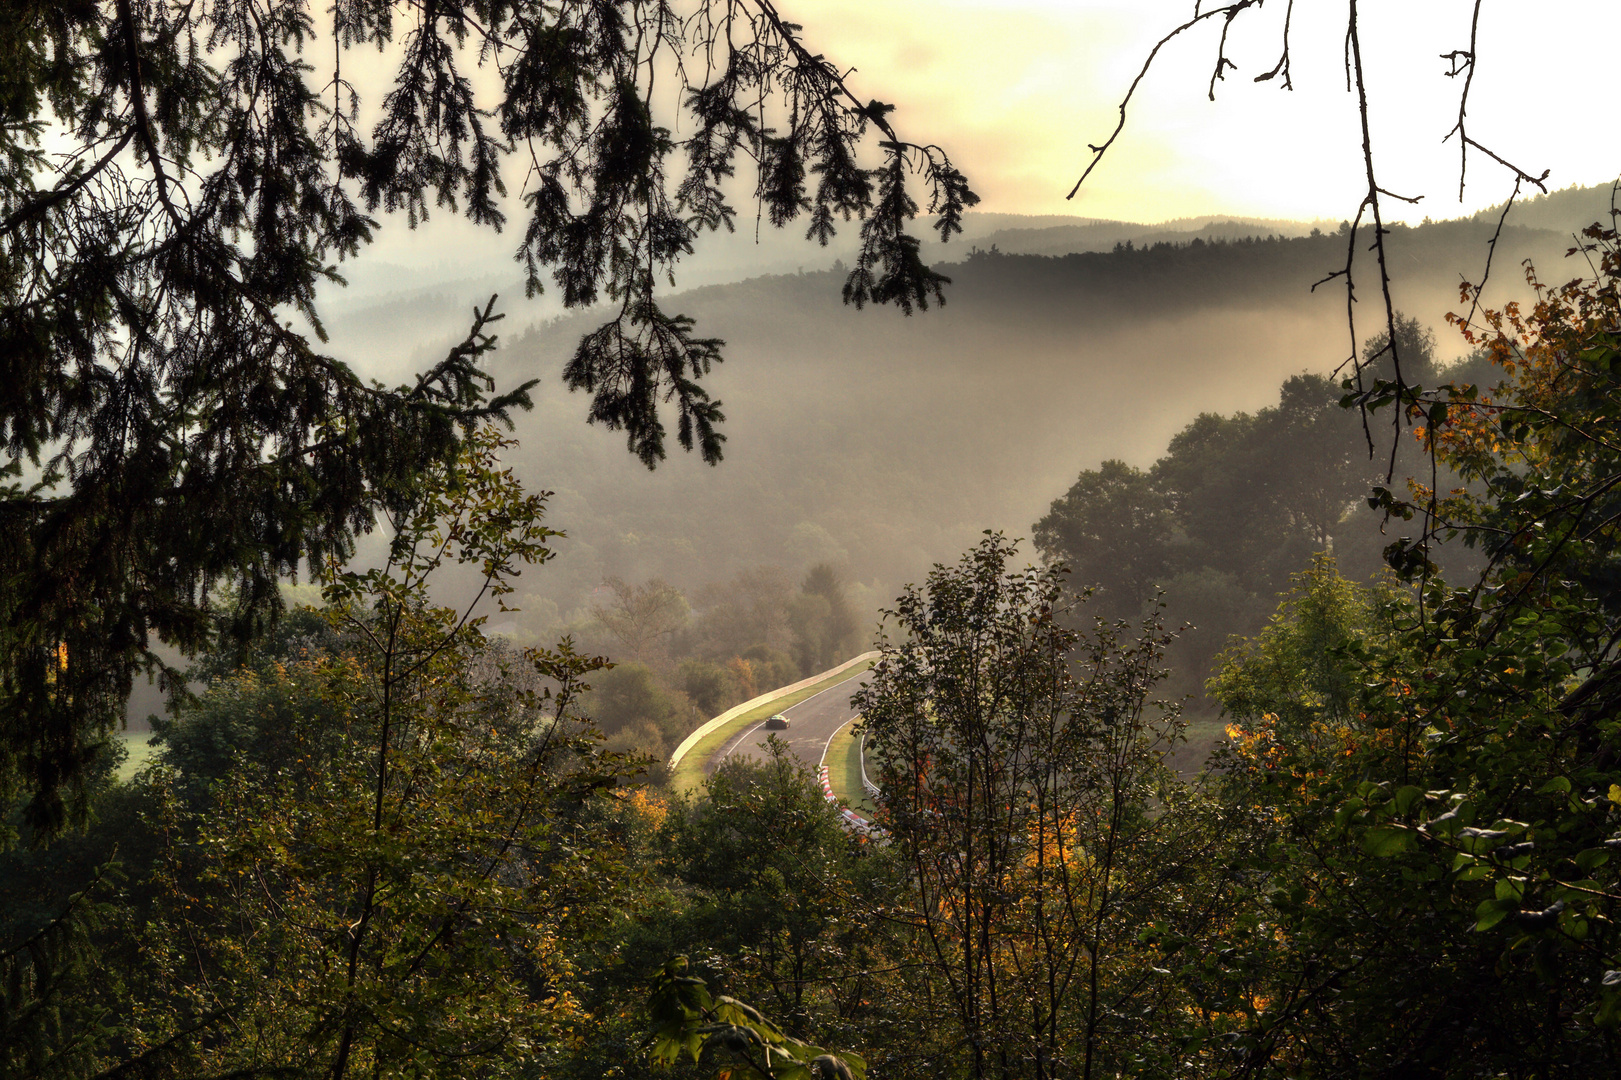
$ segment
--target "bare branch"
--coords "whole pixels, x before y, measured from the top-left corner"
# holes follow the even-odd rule
[[[1488,251],[1484,270],[1480,282],[1476,285],[1464,284],[1471,294],[1471,305],[1469,314],[1462,324],[1466,327],[1471,326],[1478,311],[1480,300],[1489,277],[1496,247],[1502,233],[1509,212],[1520,193],[1522,181],[1517,177],[1513,193],[1504,204],[1493,234],[1488,243]]]
[[[1239,12],[1259,4],[1260,0],[1235,0],[1237,2],[1202,12],[1196,11],[1193,17],[1162,37],[1151,51],[1118,107],[1119,119],[1115,128],[1106,141],[1100,145],[1088,145],[1094,156],[1066,197],[1072,199],[1107,151],[1117,139],[1125,127],[1128,106],[1161,50],[1174,39],[1201,23],[1218,16],[1224,17],[1223,39],[1225,39],[1226,27]],[[1223,69],[1218,58],[1217,73]]]
[[[1289,0],[1286,10],[1283,34],[1282,50],[1279,60],[1273,69],[1256,77],[1253,81],[1258,83],[1269,81],[1281,74],[1283,78],[1282,89],[1293,91],[1290,69],[1290,49],[1289,38],[1294,0]]]
[[[1374,226],[1372,248],[1376,255],[1386,320],[1387,343],[1385,348],[1392,360],[1398,399],[1393,421],[1398,436],[1404,416],[1403,408],[1408,389],[1403,370],[1396,325],[1396,310],[1391,292],[1389,267],[1385,239],[1387,232],[1382,219],[1380,196],[1386,193],[1377,183],[1371,137],[1371,128],[1358,22],[1358,0],[1350,0],[1347,33],[1362,136],[1363,161],[1367,184],[1363,205],[1371,214]],[[1398,438],[1393,436],[1386,478],[1387,484],[1394,476]],[[1348,262],[1347,271],[1348,305],[1354,303]],[[1353,259],[1356,229],[1352,229]]]
[[[1216,61],[1209,84],[1207,94],[1208,100],[1213,102],[1215,98],[1215,85],[1218,80],[1224,81],[1225,77],[1224,71],[1228,69],[1237,70],[1236,65],[1227,59],[1225,55],[1225,48],[1230,28],[1234,19],[1240,10],[1236,8],[1229,11],[1222,25],[1221,37],[1218,46]]]

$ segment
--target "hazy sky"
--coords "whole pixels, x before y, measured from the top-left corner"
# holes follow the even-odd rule
[[[1278,59],[1286,0],[1248,11],[1232,26],[1227,55],[1238,67],[1206,98],[1220,26],[1209,22],[1162,51],[1131,110],[1126,131],[1075,200],[1064,199],[1089,157],[1086,144],[1104,140],[1115,123],[1117,103],[1157,39],[1191,15],[1192,0],[776,0],[783,15],[802,24],[808,45],[854,72],[849,81],[857,94],[894,103],[903,136],[944,146],[969,176],[985,210],[1030,214],[1065,214],[1147,222],[1208,213],[1339,221],[1353,215],[1364,188],[1355,100],[1346,90],[1342,55],[1347,0],[1295,0],[1291,30],[1294,91],[1252,81]],[[1621,168],[1609,109],[1614,97],[1612,65],[1583,46],[1613,34],[1614,0],[1484,0],[1480,26],[1481,60],[1470,100],[1470,134],[1534,174],[1550,169],[1549,188],[1609,182]],[[1400,194],[1425,196],[1417,207],[1390,203],[1391,220],[1455,217],[1504,200],[1513,178],[1479,153],[1472,153],[1466,197],[1459,203],[1457,141],[1441,142],[1455,120],[1461,80],[1448,79],[1441,53],[1467,47],[1472,0],[1362,0],[1364,54],[1381,187]],[[385,228],[371,256],[382,263],[438,266],[443,274],[465,274],[469,266],[509,267],[513,241],[441,214],[421,232]]]
[[[1087,142],[1102,142],[1116,121],[1116,105],[1155,40],[1193,13],[1188,0],[782,0],[780,9],[805,26],[807,41],[831,58],[856,68],[857,93],[899,104],[898,118],[908,138],[940,142],[960,160],[990,210],[1148,220],[1215,212],[1301,218],[1350,216],[1363,190],[1355,100],[1346,92],[1343,54],[1346,2],[1295,0],[1291,32],[1295,91],[1252,82],[1278,59],[1286,0],[1244,13],[1233,25],[1227,53],[1239,67],[1205,97],[1221,28],[1214,19],[1161,53],[1129,117],[1126,132],[1075,201],[1063,200],[1088,157]],[[1471,96],[1470,136],[1534,174],[1550,168],[1549,188],[1607,182],[1621,169],[1612,129],[1613,67],[1583,46],[1614,34],[1614,0],[1485,0],[1480,21],[1480,63]],[[1459,205],[1457,140],[1440,143],[1456,118],[1461,79],[1448,79],[1442,53],[1468,47],[1471,0],[1364,0],[1362,36],[1382,188],[1426,199],[1402,216],[1450,217],[1505,198],[1513,178],[1479,154],[1470,155],[1471,186]]]

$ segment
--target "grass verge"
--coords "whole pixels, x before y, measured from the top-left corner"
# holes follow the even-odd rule
[[[845,801],[851,808],[871,818],[875,810],[861,782],[860,747],[856,721],[852,721],[835,733],[828,745],[824,763],[828,768],[828,779],[835,796]]]
[[[744,713],[707,735],[689,750],[674,769],[670,783],[673,790],[680,792],[691,792],[701,787],[705,777],[704,765],[726,742],[750,726],[777,712],[782,711],[816,694],[853,678],[869,669],[874,661],[868,660],[822,681]]]

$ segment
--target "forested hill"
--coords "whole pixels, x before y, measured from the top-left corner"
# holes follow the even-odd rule
[[[1608,223],[1615,193],[1614,184],[1606,184],[1590,187],[1573,186],[1517,200],[1511,211],[1510,219],[1514,224],[1529,228],[1551,230],[1567,236],[1580,231],[1597,220]],[[1501,217],[1501,206],[1481,210],[1472,220],[1495,222]]]
[[[537,410],[520,421],[521,473],[534,486],[554,489],[552,523],[570,532],[559,559],[531,575],[528,619],[541,625],[569,614],[607,574],[634,580],[658,575],[689,589],[752,565],[777,564],[792,572],[824,559],[841,564],[876,604],[938,560],[953,558],[987,527],[1023,536],[1081,470],[1113,457],[1146,467],[1162,454],[1171,436],[1199,413],[1253,410],[1276,402],[1281,380],[1302,371],[1327,372],[1348,354],[1344,288],[1336,281],[1312,293],[1311,284],[1343,265],[1350,238],[1324,232],[1300,237],[1158,245],[1049,257],[982,252],[941,268],[953,278],[946,307],[906,319],[890,309],[858,311],[841,305],[836,272],[766,277],[672,296],[668,307],[696,317],[699,331],[726,339],[726,359],[708,383],[726,411],[726,461],[714,469],[678,453],[651,475],[626,452],[620,436],[581,424],[586,402],[557,385],[561,363],[601,314],[585,313],[505,335],[498,374],[503,383],[532,375],[543,378]],[[1395,229],[1390,239],[1398,304],[1437,332],[1441,360],[1463,351],[1443,316],[1457,305],[1457,281],[1479,276],[1493,222],[1464,221]],[[1499,246],[1493,278],[1501,290],[1521,284],[1518,261],[1534,256],[1550,278],[1565,278],[1568,235],[1510,227]],[[1378,296],[1376,272],[1364,254],[1357,283],[1363,297]],[[1371,333],[1380,314],[1371,301],[1357,314]]]
[[[1174,315],[1190,309],[1227,304],[1295,307],[1301,300],[1300,293],[1344,265],[1350,245],[1347,231],[1329,234],[1318,231],[1306,236],[1242,237],[1226,240],[1163,241],[1146,245],[1120,244],[1108,252],[1076,252],[1053,257],[974,250],[965,263],[946,268],[959,287],[961,303],[983,319],[1041,312],[1046,319],[1078,324],[1104,324],[1128,318]],[[1412,307],[1439,302],[1435,318],[1456,303],[1458,281],[1479,279],[1484,269],[1485,251],[1496,222],[1466,219],[1412,227],[1392,226],[1387,240],[1398,287]],[[1503,230],[1496,272],[1518,281],[1517,263],[1527,256],[1546,266],[1560,263],[1570,244],[1568,235],[1510,225]],[[1358,279],[1367,292],[1377,291],[1377,272],[1367,252],[1372,233],[1365,229],[1358,241]],[[1336,280],[1318,289],[1343,307],[1344,289]]]
[[[1004,225],[995,229],[969,232],[965,227],[964,239],[974,246],[1016,254],[1059,255],[1095,251],[1109,251],[1118,244],[1131,243],[1136,247],[1158,243],[1187,243],[1195,238],[1206,241],[1272,236],[1304,236],[1319,224],[1285,220],[1207,217],[1174,220],[1153,226],[1113,221],[1087,221],[1063,223],[1037,222]]]
[[[418,361],[437,359],[438,343],[463,325],[470,301],[502,293],[503,307],[526,322],[563,313],[554,294],[524,300],[519,271],[509,260],[509,245],[503,240],[470,249],[456,244],[436,250],[433,265],[404,266],[369,257],[341,268],[348,285],[321,290],[325,326],[339,355],[389,382],[407,375],[413,354]],[[963,218],[963,233],[944,245],[927,229],[921,237],[923,258],[931,262],[960,262],[974,248],[1007,254],[1050,255],[1111,251],[1117,246],[1147,247],[1271,237],[1306,237],[1317,226],[1332,234],[1335,223],[1205,216],[1144,223],[1049,215],[1023,215],[970,212]],[[705,236],[696,253],[683,262],[676,281],[687,290],[759,277],[822,270],[855,257],[857,229],[845,226],[826,249],[805,242],[798,229],[750,229]],[[1517,202],[1512,224],[1557,233],[1562,242],[1595,219],[1608,219],[1610,187],[1571,188]],[[1501,211],[1495,207],[1475,217],[1476,226],[1495,225]],[[1465,252],[1467,275],[1477,275],[1482,254]]]

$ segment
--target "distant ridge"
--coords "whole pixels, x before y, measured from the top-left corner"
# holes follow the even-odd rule
[[[1164,223],[1153,227],[1127,223],[1107,222],[1039,228],[1010,228],[998,230],[977,240],[976,246],[990,245],[1007,254],[1062,255],[1112,250],[1117,244],[1130,243],[1138,247],[1167,242],[1186,242],[1196,237],[1209,241],[1230,240],[1276,236],[1289,238],[1303,236],[1324,224],[1332,231],[1332,224],[1250,219],[1213,219],[1193,218]]]
[[[1303,237],[1315,230],[1335,232],[1340,222],[1323,219],[1308,221],[1228,215],[1191,216],[1152,223],[1054,215],[972,214],[965,218],[963,239],[973,246],[987,248],[994,245],[1001,253],[1053,256],[1112,250],[1116,244],[1130,243],[1139,247],[1156,243],[1186,241],[1197,235],[1207,241],[1270,237]],[[1547,230],[1563,235],[1575,233],[1596,221],[1609,222],[1612,184],[1572,187],[1516,201],[1507,223],[1527,229]],[[1500,204],[1467,216],[1423,221],[1427,226],[1456,221],[1495,224],[1502,211]],[[942,251],[937,257],[956,257]]]
[[[1516,200],[1507,222],[1529,228],[1546,229],[1563,233],[1574,233],[1596,222],[1609,223],[1613,184],[1593,186],[1572,186],[1542,195]],[[1502,211],[1501,204],[1473,215],[1473,220],[1496,222]],[[1616,203],[1621,206],[1621,196]]]
[[[447,252],[444,278],[427,270],[362,262],[342,267],[354,287],[335,291],[321,305],[336,350],[373,376],[392,381],[435,361],[464,331],[468,305],[499,291],[502,308],[521,323],[565,317],[554,292],[526,301],[505,251],[501,257],[480,265],[481,272],[456,274]],[[923,258],[932,264],[962,263],[977,249],[1006,255],[1058,257],[1112,252],[1118,244],[1151,249],[1164,244],[1186,246],[1197,240],[1210,244],[1276,237],[1285,240],[1306,240],[1314,230],[1333,235],[1341,223],[1222,215],[1187,216],[1151,224],[1068,215],[1031,215],[971,212],[964,219],[964,234],[943,245],[921,225]],[[760,277],[819,273],[854,257],[855,228],[846,227],[828,249],[804,242],[800,231],[763,229],[756,244],[751,230],[706,237],[698,255],[677,270],[677,289],[687,293],[696,288],[738,285]],[[1569,248],[1572,234],[1596,220],[1608,221],[1610,185],[1570,188],[1517,203],[1509,226],[1546,234],[1536,246],[1543,256]],[[1449,247],[1461,240],[1484,243],[1501,208],[1414,228]],[[1214,256],[1209,253],[1177,258],[1162,255],[1121,268],[1133,275],[1170,269],[1171,275],[1195,273]],[[1452,282],[1479,274],[1476,251],[1459,249],[1439,280]],[[1251,260],[1262,278],[1274,278],[1305,252],[1298,248]],[[1340,256],[1318,253],[1293,269],[1315,281]],[[1425,243],[1406,257],[1429,262],[1434,247]],[[1198,281],[1193,293],[1208,293],[1208,285]],[[1227,287],[1246,291],[1236,280]]]

